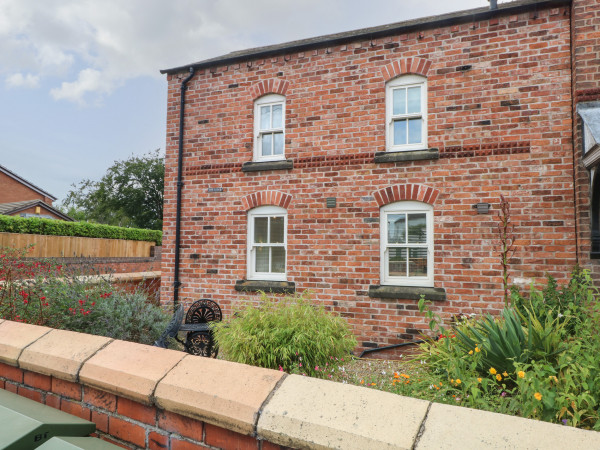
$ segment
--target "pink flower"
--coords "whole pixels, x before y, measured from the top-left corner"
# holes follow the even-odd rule
[[[283,369],[281,365],[279,365],[279,371],[283,371]]]

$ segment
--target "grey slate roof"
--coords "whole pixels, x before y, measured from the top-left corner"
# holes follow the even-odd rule
[[[198,69],[236,63],[253,59],[264,58],[286,53],[304,51],[311,49],[347,43],[361,39],[374,39],[397,34],[405,33],[468,22],[475,22],[489,19],[498,16],[554,7],[571,3],[571,0],[521,0],[513,2],[501,3],[495,11],[485,7],[416,19],[379,26],[299,40],[278,44],[232,52],[228,54],[173,68],[161,70],[161,73],[171,74],[189,70],[191,68]]]
[[[32,207],[39,206],[47,210],[60,217],[66,221],[74,221],[72,218],[63,213],[39,199],[33,200],[28,200],[16,202],[0,203],[0,215],[11,215]]]

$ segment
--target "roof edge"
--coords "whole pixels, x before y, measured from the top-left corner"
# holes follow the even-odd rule
[[[189,64],[168,69],[159,70],[161,74],[172,74],[189,70],[190,68],[199,69],[242,62],[252,59],[264,58],[292,52],[298,52],[331,45],[338,45],[366,38],[372,39],[385,37],[391,35],[464,23],[486,20],[499,16],[555,7],[570,4],[572,0],[523,0],[499,4],[497,9],[492,10],[488,7],[484,7],[415,19],[384,25],[337,33],[272,45],[248,49]]]
[[[63,219],[63,220],[68,221],[75,222],[75,220],[69,216],[63,213],[52,206],[47,204],[43,201],[38,199],[19,206],[12,210],[8,211],[8,213],[13,214],[35,206],[39,206],[44,208]]]
[[[47,197],[52,199],[54,202],[58,198],[31,183],[15,173],[0,164],[0,172],[4,173],[8,176],[25,185],[31,189]]]

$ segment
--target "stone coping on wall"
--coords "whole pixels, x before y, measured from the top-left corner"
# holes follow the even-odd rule
[[[600,433],[489,412],[428,402],[371,389],[283,373],[278,371],[189,355],[182,352],[72,332],[0,320],[0,378],[10,379],[12,366],[61,380],[71,380],[94,389],[194,419],[268,442],[294,448],[388,449],[553,448],[585,449],[600,448]]]

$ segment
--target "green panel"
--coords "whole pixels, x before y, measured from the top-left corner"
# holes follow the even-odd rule
[[[54,436],[87,436],[95,431],[95,424],[7,391],[0,389],[0,439],[0,449],[34,449]]]
[[[42,445],[37,448],[40,450],[76,450],[80,449],[89,450],[110,450],[121,449],[121,447],[116,446],[100,439],[91,437],[54,437]]]

